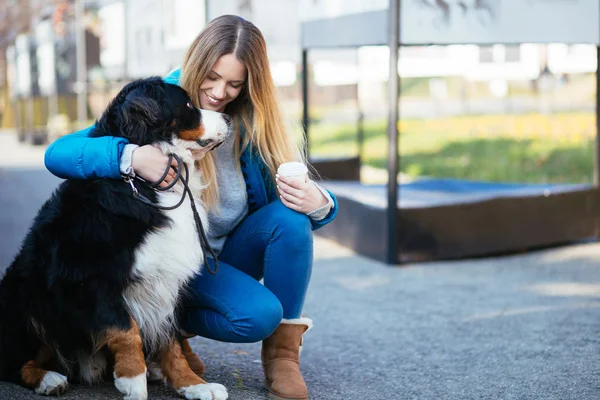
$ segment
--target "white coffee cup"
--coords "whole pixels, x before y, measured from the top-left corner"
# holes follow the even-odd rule
[[[307,175],[308,173],[308,169],[306,165],[300,162],[289,162],[281,164],[278,168],[277,173],[280,177],[281,176],[300,179],[302,182],[306,182]]]

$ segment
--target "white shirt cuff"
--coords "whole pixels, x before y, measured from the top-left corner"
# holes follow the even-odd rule
[[[334,205],[333,199],[329,193],[315,182],[313,181],[314,185],[318,188],[328,201],[328,203],[321,207],[306,214],[308,216],[315,221],[319,221],[324,219],[330,212]]]
[[[120,170],[121,174],[133,177],[135,177],[135,173],[132,166],[132,154],[139,146],[135,144],[126,144],[123,149],[120,161]]]

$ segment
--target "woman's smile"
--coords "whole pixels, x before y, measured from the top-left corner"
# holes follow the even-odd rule
[[[226,54],[219,58],[208,75],[200,85],[200,106],[204,109],[220,112],[224,112],[226,106],[237,98],[242,90],[247,78],[247,70],[245,65],[238,60],[234,54]]]
[[[218,99],[210,95],[205,91],[206,92],[203,92],[206,98],[208,105],[209,103],[212,107],[216,108],[220,107],[223,102],[224,99]],[[207,108],[205,107],[204,107],[202,108]]]

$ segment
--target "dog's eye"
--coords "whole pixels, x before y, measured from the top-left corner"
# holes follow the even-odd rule
[[[186,107],[190,108],[191,109],[195,108],[194,107],[192,103],[191,102],[187,102],[189,103],[186,103]]]

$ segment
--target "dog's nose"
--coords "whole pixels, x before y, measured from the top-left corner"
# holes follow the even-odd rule
[[[196,141],[200,146],[205,147],[213,143],[213,139],[200,139]]]

